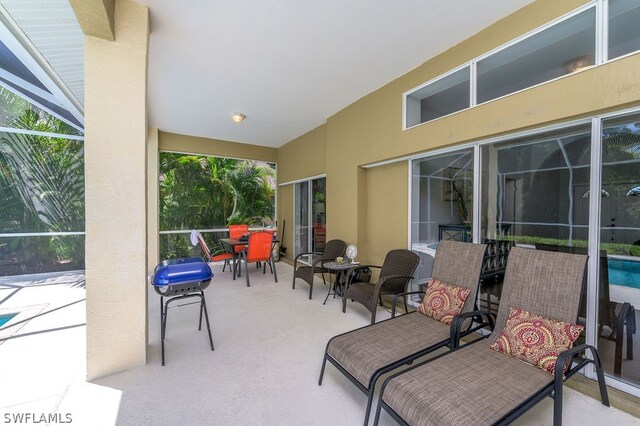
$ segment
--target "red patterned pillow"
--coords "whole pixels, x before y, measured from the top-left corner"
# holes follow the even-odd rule
[[[440,321],[445,324],[450,325],[454,317],[460,313],[469,294],[470,290],[442,282],[436,279],[430,278],[427,284],[427,290],[422,302],[418,309],[420,313]]]
[[[521,309],[510,307],[510,312],[505,327],[490,348],[497,351],[513,356],[552,374],[555,372],[555,363],[560,353],[572,347],[573,343],[585,328],[579,325],[545,318]]]

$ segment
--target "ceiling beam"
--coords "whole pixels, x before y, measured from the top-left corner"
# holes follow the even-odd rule
[[[110,41],[115,41],[114,16],[115,0],[69,0],[80,25],[85,35],[95,36]]]

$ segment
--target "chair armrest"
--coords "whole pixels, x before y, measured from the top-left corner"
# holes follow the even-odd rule
[[[609,407],[609,401],[604,374],[603,375],[601,360],[598,351],[594,346],[586,344],[581,344],[560,353],[555,363],[554,380],[554,395],[562,395],[563,385],[564,381],[590,363],[594,364],[596,368],[596,374],[598,378],[598,383],[600,390],[601,401],[603,405]],[[583,357],[581,362],[574,368],[569,368],[565,376],[564,367],[565,363],[577,354],[588,350],[591,354],[591,359]]]
[[[379,279],[375,286],[374,292],[373,296],[374,300],[378,298],[379,292],[380,289],[385,282],[386,281],[391,279],[395,279],[404,278],[408,280],[413,279],[413,276],[409,276],[399,275],[394,274],[392,275],[387,275]]]
[[[317,252],[303,252],[305,253],[300,253],[294,257],[294,270],[296,269],[296,265],[298,261],[299,258],[306,255],[320,255],[323,253]]]
[[[461,337],[479,329],[487,325],[489,326],[491,331],[493,331],[495,324],[495,319],[496,315],[487,311],[479,310],[464,312],[455,316],[450,326],[450,349],[452,350],[460,347],[460,341]],[[487,320],[481,323],[480,325],[469,329],[462,333],[462,327],[468,318],[473,318],[475,317],[483,317]],[[489,337],[487,336],[482,338]]]
[[[396,294],[393,299],[392,306],[391,316],[393,319],[396,315],[396,309],[398,298],[402,296],[402,297],[413,294],[425,294],[425,292],[423,291],[412,291],[408,292],[405,292]]]

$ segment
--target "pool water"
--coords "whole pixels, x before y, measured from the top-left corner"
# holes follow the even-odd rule
[[[7,323],[14,317],[18,314],[16,313],[12,313],[14,314],[10,314],[0,315],[0,327],[4,326]]]
[[[612,284],[640,289],[640,261],[636,261],[614,258],[608,258],[608,264],[609,282]]]

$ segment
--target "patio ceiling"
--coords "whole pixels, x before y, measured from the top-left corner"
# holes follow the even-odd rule
[[[187,3],[173,0],[139,0],[150,6],[152,27],[149,62],[149,103],[150,125],[169,132],[278,147],[316,127],[343,108],[527,4],[532,0],[497,0],[444,2],[437,0],[408,0],[401,2],[381,0],[328,0],[320,2],[285,0],[206,1],[196,0]],[[240,126],[230,121],[233,112],[243,112],[248,118]]]

